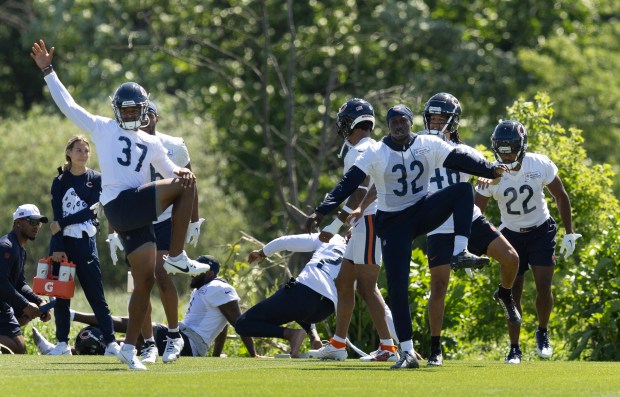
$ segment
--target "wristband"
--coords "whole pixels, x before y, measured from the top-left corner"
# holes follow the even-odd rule
[[[343,211],[347,213],[348,214],[349,214],[354,211],[352,210],[354,209],[352,209],[345,205],[345,206],[342,207],[341,211]]]
[[[53,65],[51,64],[41,69],[41,71],[45,73],[45,72],[49,70],[53,70]]]
[[[331,224],[326,227],[322,229],[322,232],[327,232],[333,234],[338,234],[338,232],[343,223],[340,219],[336,218]]]

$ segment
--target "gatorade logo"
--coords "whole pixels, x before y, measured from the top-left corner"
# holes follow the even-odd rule
[[[53,282],[47,282],[46,284],[45,282],[44,288],[46,292],[53,292]]]

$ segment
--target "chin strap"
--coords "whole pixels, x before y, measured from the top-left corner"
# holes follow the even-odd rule
[[[338,155],[337,156],[338,158],[342,158],[342,157],[345,147],[350,147],[350,145],[347,139],[345,137],[345,139],[342,146],[340,151]]]
[[[504,165],[508,167],[509,171],[511,171],[513,170],[520,165],[520,163],[517,159],[516,161],[509,163],[501,163]]]

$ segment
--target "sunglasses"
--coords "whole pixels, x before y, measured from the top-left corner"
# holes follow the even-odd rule
[[[42,222],[38,219],[26,218],[22,218],[22,219],[27,221],[29,225],[34,226],[39,226],[41,223]]]

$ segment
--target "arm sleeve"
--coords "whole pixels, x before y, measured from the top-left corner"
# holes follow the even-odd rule
[[[365,179],[367,174],[355,165],[350,168],[337,185],[326,197],[323,201],[316,209],[317,212],[324,214],[328,214],[335,210],[342,202],[352,194]]]
[[[51,95],[56,104],[63,114],[82,130],[92,134],[96,134],[98,123],[105,119],[91,114],[77,104],[60,80],[55,72],[53,72],[44,77]]]
[[[495,179],[494,169],[492,164],[484,159],[473,156],[470,154],[457,147],[450,152],[444,161],[443,166],[457,171],[466,173],[491,179]]]
[[[59,222],[61,229],[65,227],[61,221],[62,219],[62,184],[57,176],[52,182],[51,191],[51,203],[53,214],[54,220]],[[64,252],[63,235],[62,230],[51,237],[50,248],[50,254],[55,251]]]
[[[11,248],[1,244],[0,249],[0,300],[8,303],[13,308],[21,310],[28,304],[28,299],[21,294],[14,286],[10,278],[10,273],[13,266],[13,262],[15,259],[14,253],[12,252]]]
[[[188,163],[189,165],[191,160],[190,158],[189,151],[184,141],[185,140],[181,140],[181,144],[179,148],[181,151],[182,152],[181,157],[184,157],[182,158],[186,159],[185,164],[181,165],[184,167],[187,167]]]
[[[273,240],[263,247],[263,252],[266,256],[270,256],[277,252],[285,250],[293,252],[311,252],[316,250],[321,244],[320,240],[318,238],[318,232],[313,234],[304,234],[283,236]]]
[[[87,207],[79,211],[64,218],[58,220],[61,227],[63,228],[69,225],[82,223],[91,219],[93,219],[93,211],[88,207]]]
[[[174,163],[168,156],[166,150],[161,141],[157,140],[152,146],[155,154],[152,160],[154,168],[163,176],[166,178],[172,178],[177,177],[175,173],[182,168]]]
[[[558,169],[554,162],[546,156],[544,157],[545,163],[545,173],[544,184],[546,185],[550,184],[554,180],[558,173]]]
[[[21,286],[20,291],[21,295],[25,297],[28,301],[32,302],[38,305],[39,304],[43,302],[43,300],[39,296],[34,293],[30,286],[26,283],[25,280],[26,279],[22,280],[23,284]],[[21,278],[25,278],[22,272]]]

